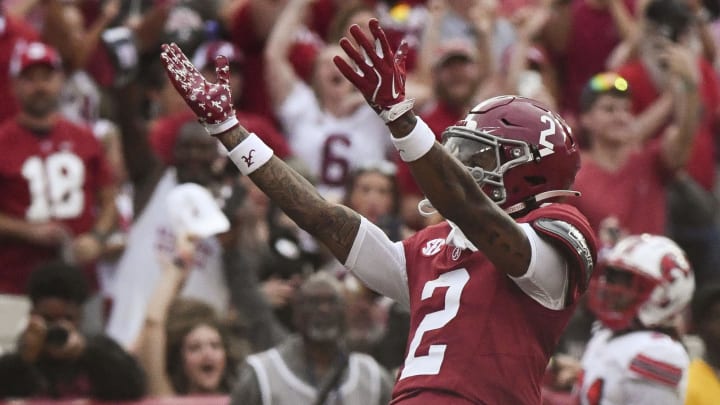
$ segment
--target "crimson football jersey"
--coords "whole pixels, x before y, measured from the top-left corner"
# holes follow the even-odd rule
[[[0,128],[0,149],[3,155],[0,164],[0,214],[30,222],[44,223],[53,221],[63,223],[74,236],[92,230],[96,214],[97,193],[113,181],[100,144],[89,130],[59,118],[51,131],[45,134],[36,134],[22,127],[13,119],[6,121]],[[28,275],[38,263],[59,257],[58,248],[42,247],[14,239],[0,242],[0,293],[24,294]]]
[[[535,224],[541,219],[560,220],[570,225],[567,237],[580,241],[592,255],[592,259],[578,256],[579,250],[567,248],[561,237],[554,236],[568,260],[568,304],[561,310],[548,309],[523,292],[509,276],[497,269],[481,251],[462,250],[445,242],[451,227],[445,222],[422,230],[404,242],[411,315],[411,325],[405,361],[393,393],[393,403],[414,404],[428,403],[429,399],[437,400],[438,394],[447,393],[443,403],[510,404],[539,404],[541,382],[550,357],[573,311],[580,294],[585,290],[592,267],[582,264],[594,259],[596,251],[593,233],[586,220],[575,208],[564,204],[551,204],[535,210],[517,221],[531,224],[539,234],[552,237]]]

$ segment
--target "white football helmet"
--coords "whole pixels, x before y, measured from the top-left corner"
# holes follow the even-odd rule
[[[616,244],[599,262],[599,275],[591,282],[589,290],[589,306],[603,324],[612,330],[623,330],[633,326],[634,321],[645,327],[663,326],[671,323],[674,317],[684,309],[690,300],[695,286],[694,275],[683,250],[673,241],[663,236],[645,234],[625,237]]]

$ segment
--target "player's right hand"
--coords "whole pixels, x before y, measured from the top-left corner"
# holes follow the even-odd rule
[[[229,67],[227,58],[219,55],[215,61],[215,69],[217,77],[216,82],[212,83],[206,80],[175,43],[162,45],[161,60],[165,68],[166,73],[177,92],[181,95],[186,103],[195,113],[199,121],[211,135],[218,135],[236,127],[238,123],[232,103],[232,97],[229,85]]]

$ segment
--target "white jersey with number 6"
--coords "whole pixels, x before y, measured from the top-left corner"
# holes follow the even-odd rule
[[[336,117],[322,110],[311,88],[303,83],[298,83],[277,111],[292,150],[309,168],[318,181],[318,190],[326,197],[341,198],[347,177],[351,170],[365,163],[387,159],[392,148],[389,131],[384,123],[366,103],[362,103],[352,114],[344,117]]]

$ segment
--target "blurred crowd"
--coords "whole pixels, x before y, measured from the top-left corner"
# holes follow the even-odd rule
[[[394,48],[403,40],[409,43],[407,95],[438,138],[482,99],[512,93],[541,101],[565,117],[582,148],[582,165],[573,188],[584,196],[567,200],[587,216],[601,243],[600,260],[617,256],[617,241],[645,233],[666,236],[686,255],[696,286],[681,289],[677,307],[664,318],[661,332],[678,342],[692,362],[677,381],[688,404],[720,404],[720,236],[717,176],[720,140],[720,2],[713,0],[5,0],[0,3],[0,349],[0,399],[16,397],[124,399],[177,395],[232,394],[237,403],[263,403],[268,389],[277,403],[388,403],[396,369],[402,365],[410,318],[395,302],[368,289],[237,170],[172,87],[160,63],[160,44],[176,42],[204,75],[214,81],[216,56],[227,56],[238,121],[317,187],[323,197],[349,205],[397,241],[444,219],[429,211],[420,189],[392,147],[386,125],[331,62],[350,26],[378,18]],[[581,303],[547,371],[545,403],[561,404],[582,392],[588,346],[598,321],[597,306]],[[649,300],[647,289],[636,288],[638,306]],[[349,373],[362,382],[349,388],[342,384]],[[595,354],[618,349],[591,346]]]

